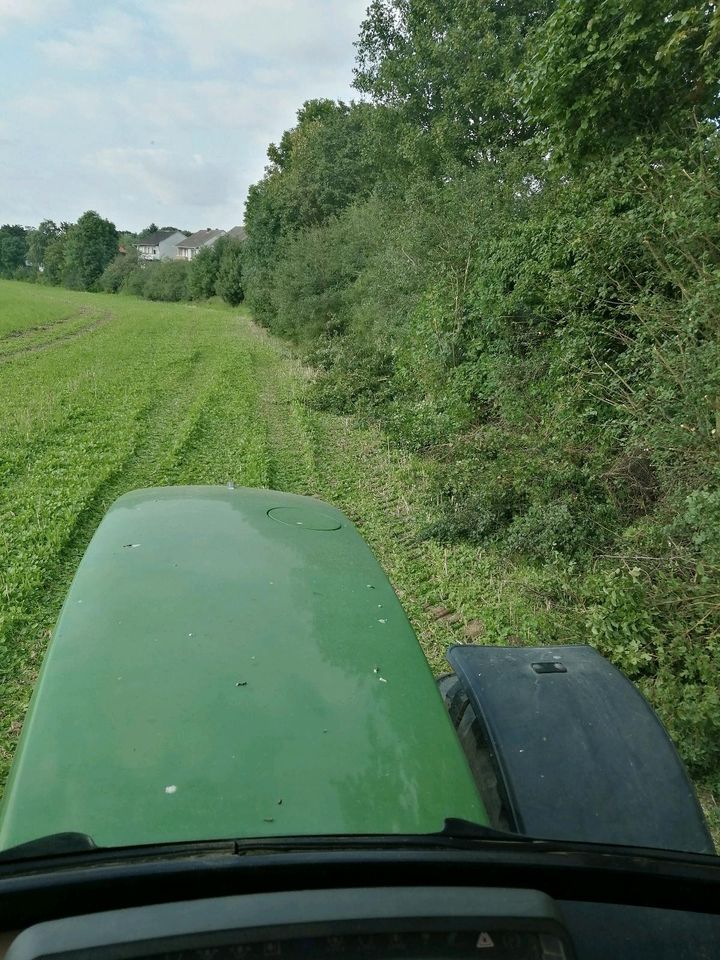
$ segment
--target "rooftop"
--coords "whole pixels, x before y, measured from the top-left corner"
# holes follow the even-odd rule
[[[177,248],[196,248],[201,246],[210,241],[211,241],[224,234],[225,231],[218,229],[211,229],[207,229],[198,231],[177,244]]]
[[[178,231],[171,230],[161,230],[145,236],[137,241],[137,246],[156,246]]]

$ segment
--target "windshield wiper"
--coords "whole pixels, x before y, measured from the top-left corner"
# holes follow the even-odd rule
[[[500,840],[522,842],[531,842],[537,839],[523,834],[500,830],[459,818],[446,818],[444,829],[440,832],[428,836],[453,839],[459,839]]]
[[[99,849],[89,835],[77,832],[63,832],[49,835],[15,846],[0,853],[0,863],[12,862],[20,860],[40,858],[51,856],[91,852]]]

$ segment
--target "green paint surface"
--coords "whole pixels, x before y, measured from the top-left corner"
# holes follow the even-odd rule
[[[167,487],[134,492],[118,499],[97,530],[70,588],[38,681],[7,789],[0,824],[0,850],[62,830],[88,833],[99,846],[258,836],[433,832],[442,829],[445,816],[488,821],[418,642],[385,575],[352,524],[337,509],[314,499],[260,490],[213,487]]]

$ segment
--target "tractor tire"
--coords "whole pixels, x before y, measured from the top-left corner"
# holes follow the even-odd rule
[[[508,832],[517,832],[509,812],[510,808],[504,795],[495,765],[494,757],[486,740],[481,726],[457,676],[453,673],[447,673],[437,678],[438,689],[455,730],[466,758],[475,783],[486,810],[490,826],[495,829]]]

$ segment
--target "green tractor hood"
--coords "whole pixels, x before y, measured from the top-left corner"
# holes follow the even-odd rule
[[[6,793],[0,826],[0,850],[63,831],[89,834],[99,846],[263,836],[436,832],[450,816],[487,823],[482,803],[420,647],[391,586],[365,543],[343,513],[315,499],[258,490],[211,487],[173,487],[138,491],[121,497],[106,515],[83,558],[64,605],[36,687]]]

